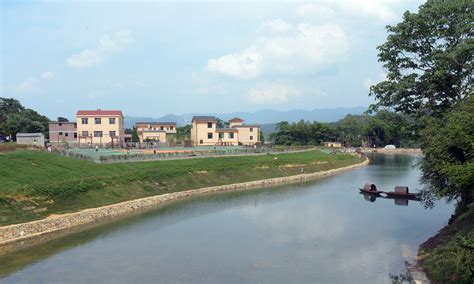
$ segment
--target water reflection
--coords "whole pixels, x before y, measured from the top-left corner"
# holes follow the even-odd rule
[[[359,193],[362,194],[364,199],[369,202],[374,202],[378,199],[376,198],[383,199],[390,199],[394,200],[394,204],[398,206],[408,206],[410,200],[413,202],[420,202],[421,200],[420,198],[412,197],[400,197],[388,196],[384,196],[380,194],[364,193]]]
[[[370,180],[384,188],[391,188],[398,184],[406,184],[415,189],[421,187],[418,183],[419,172],[411,167],[415,159],[413,156],[373,156],[371,166],[309,183],[250,191],[236,192],[205,196],[171,204],[155,210],[21,251],[0,257],[0,271],[3,275],[1,283],[74,282],[92,283],[99,282],[151,282],[174,283],[178,282],[219,283],[286,283],[290,282],[349,283],[390,283],[389,273],[397,275],[405,271],[405,261],[412,261],[418,245],[441,228],[451,213],[452,207],[438,202],[436,207],[428,211],[418,202],[410,202],[410,206],[393,206],[392,201],[384,198],[360,197],[355,186]]]

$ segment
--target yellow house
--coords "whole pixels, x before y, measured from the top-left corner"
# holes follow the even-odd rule
[[[124,121],[122,112],[119,110],[103,110],[100,109],[96,110],[80,110],[76,113],[78,140],[79,145],[86,144],[101,145],[99,146],[109,145],[113,147],[122,143],[124,139],[124,126],[123,128]]]
[[[172,122],[137,122],[135,125],[137,132],[139,138],[141,143],[148,140],[153,140],[157,142],[166,142],[167,134],[171,133],[176,135],[176,123]]]
[[[237,145],[241,144],[246,145],[253,145],[259,142],[260,138],[260,126],[256,125],[245,125],[242,119],[236,118],[229,120],[229,127],[221,128],[217,128],[217,119],[213,116],[194,116],[192,120],[191,139],[194,146],[205,145],[209,146],[220,145]]]

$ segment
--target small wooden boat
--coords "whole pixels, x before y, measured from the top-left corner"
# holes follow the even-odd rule
[[[416,199],[420,197],[421,193],[409,193],[409,191],[408,187],[404,186],[396,186],[393,192],[385,192],[386,196],[390,198],[401,198],[412,199]]]
[[[372,194],[377,195],[383,193],[383,191],[381,191],[377,190],[377,188],[375,184],[370,183],[366,183],[363,188],[359,188],[359,189],[361,192],[362,193]]]

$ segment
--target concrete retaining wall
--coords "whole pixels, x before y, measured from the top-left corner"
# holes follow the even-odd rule
[[[133,200],[96,208],[87,209],[77,212],[51,216],[45,219],[24,223],[11,225],[0,227],[0,247],[11,244],[31,238],[39,237],[78,226],[90,224],[95,222],[102,221],[107,218],[112,218],[120,215],[129,214],[145,208],[158,205],[168,201],[204,194],[237,190],[242,190],[309,180],[332,175],[365,166],[370,162],[367,158],[364,162],[346,167],[319,172],[283,177],[218,186],[159,195]]]

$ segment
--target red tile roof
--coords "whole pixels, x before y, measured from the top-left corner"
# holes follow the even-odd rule
[[[122,111],[118,110],[102,110],[98,109],[100,110],[80,110],[75,114],[78,116],[123,116]]]

